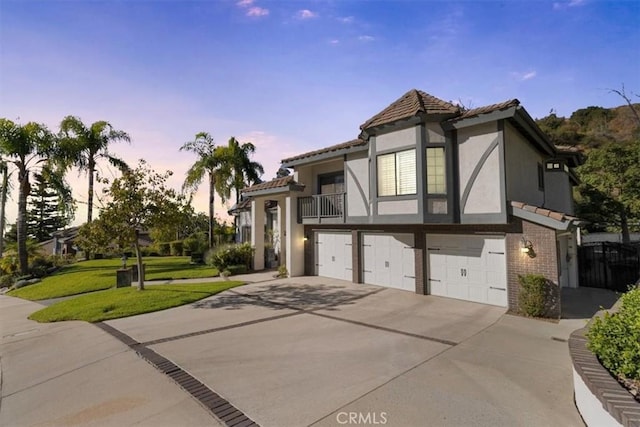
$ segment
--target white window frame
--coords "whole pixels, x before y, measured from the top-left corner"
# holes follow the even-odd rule
[[[408,195],[417,195],[417,189],[416,148],[378,155],[376,160],[377,182],[377,193],[378,197],[390,197]],[[384,170],[385,166],[392,170]],[[411,164],[411,154],[413,159]],[[389,181],[393,178],[393,183]]]

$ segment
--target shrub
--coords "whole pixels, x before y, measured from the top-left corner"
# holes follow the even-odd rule
[[[13,251],[9,251],[4,254],[2,258],[0,258],[0,268],[3,273],[12,275],[16,273],[19,267],[17,254]]]
[[[204,254],[208,247],[208,242],[206,233],[195,233],[187,237],[184,241],[184,250],[190,254]]]
[[[170,252],[171,256],[182,256],[183,254],[183,241],[179,240],[178,241],[174,241],[170,242]]]
[[[548,285],[547,280],[544,276],[536,274],[528,274],[523,276],[519,275],[520,290],[519,295],[519,307],[522,313],[528,316],[536,317],[540,317],[545,314],[547,303],[547,297],[546,299]]]
[[[227,269],[231,275],[243,274],[247,272],[248,270],[246,265],[229,265],[231,266],[227,266]]]
[[[29,270],[30,274],[37,278],[41,278],[46,276],[50,268],[54,267],[54,263],[46,257],[42,256],[37,256],[30,260],[29,266]]]
[[[218,247],[207,254],[207,263],[222,271],[226,269],[230,266],[244,265],[248,270],[253,256],[254,250],[249,243],[243,243],[245,244],[223,245]]]
[[[595,318],[587,334],[588,341],[587,346],[598,358],[604,367],[613,373],[628,379],[640,380],[640,289],[636,288],[628,292],[621,297],[621,304],[618,312],[612,314],[605,312],[604,316]]]
[[[278,277],[283,278],[287,278],[289,275],[286,265],[280,265],[278,268]]]
[[[1,276],[0,277],[0,288],[11,287],[15,282],[15,277],[12,275],[3,275]]]
[[[157,248],[157,252],[158,252],[160,256],[169,256],[171,252],[170,247],[170,243],[168,242],[160,242],[156,244]]]

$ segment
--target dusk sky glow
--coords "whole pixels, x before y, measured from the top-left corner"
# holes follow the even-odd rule
[[[553,109],[565,117],[577,109],[593,105],[611,107],[623,104],[623,100],[606,89],[624,87],[640,94],[640,1],[479,1],[457,2],[431,1],[270,1],[266,0],[212,1],[22,1],[0,0],[0,116],[23,123],[34,121],[44,123],[55,133],[64,115],[78,115],[86,124],[103,119],[131,135],[133,144],[115,144],[111,150],[132,164],[144,157],[154,169],[175,171],[172,183],[178,189],[194,156],[177,149],[201,130],[211,133],[218,144],[225,144],[231,136],[258,146],[255,159],[265,166],[264,180],[273,178],[282,158],[349,140],[359,135],[359,125],[413,87],[443,99],[477,107],[517,98],[534,118],[544,117]],[[78,201],[86,201],[86,177],[73,172],[68,175]],[[195,201],[196,210],[206,211],[206,187],[201,188]],[[8,202],[9,223],[15,221],[16,197]],[[76,224],[86,219],[86,206],[79,203]]]

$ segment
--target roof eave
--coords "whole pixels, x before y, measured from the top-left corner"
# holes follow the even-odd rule
[[[263,189],[247,192],[242,193],[247,197],[252,197],[277,194],[286,193],[293,191],[299,192],[304,191],[305,185],[301,184],[289,184],[289,185],[281,187]]]
[[[368,150],[368,142],[367,142],[360,145],[344,148],[333,151],[327,152],[298,159],[288,161],[282,160],[282,167],[287,168],[295,168],[293,167],[304,165],[321,161],[325,161],[348,154],[356,152],[364,151]]]
[[[518,207],[512,206],[511,209],[512,210],[511,214],[516,217],[553,229],[561,231],[565,231],[578,226],[583,222],[576,218],[568,218],[565,220],[559,220],[541,215],[535,213]]]
[[[485,123],[499,120],[514,117],[518,108],[517,106],[513,106],[506,109],[494,111],[467,118],[454,119],[447,122],[443,123],[443,128],[446,130],[460,129]]]

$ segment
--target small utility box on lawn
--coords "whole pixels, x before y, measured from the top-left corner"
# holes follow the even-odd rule
[[[130,287],[132,283],[132,270],[128,268],[126,269],[118,269],[117,272],[117,281],[116,286],[117,288],[126,287]]]

